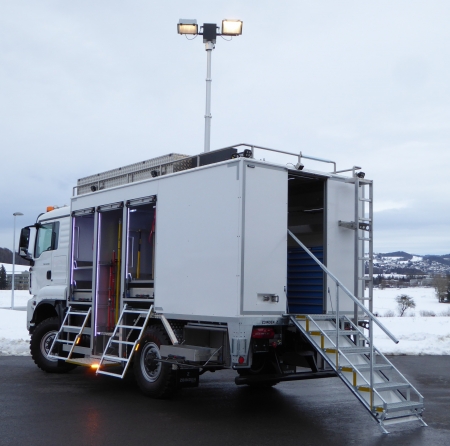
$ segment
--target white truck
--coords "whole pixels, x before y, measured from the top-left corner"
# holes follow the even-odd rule
[[[141,391],[152,397],[167,397],[181,387],[198,385],[201,373],[231,368],[237,371],[236,383],[264,388],[285,381],[339,376],[385,431],[388,423],[422,419],[423,397],[373,344],[373,327],[376,323],[396,342],[396,338],[372,315],[373,184],[358,167],[337,172],[333,161],[247,144],[241,144],[194,156],[172,154],[79,179],[69,206],[39,215],[36,224],[22,229],[19,253],[31,263],[31,295],[28,305],[28,327],[31,334],[31,355],[38,366],[48,372],[65,372],[79,365],[92,367],[97,373],[123,378],[131,366]],[[262,150],[292,155],[294,162],[286,166],[255,159],[255,151]],[[327,163],[330,171],[322,172],[304,169],[303,159]]]

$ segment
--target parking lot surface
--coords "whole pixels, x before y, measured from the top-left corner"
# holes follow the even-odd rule
[[[201,379],[199,388],[185,389],[171,400],[152,400],[142,395],[132,377],[123,380],[97,375],[87,368],[78,368],[67,374],[48,374],[39,370],[30,357],[0,357],[0,445],[97,445],[262,445],[419,445],[434,446],[450,444],[450,356],[398,356],[390,359],[425,397],[425,420],[430,427],[424,427],[418,422],[390,426],[390,435],[382,434],[377,424],[338,378],[281,383],[272,389],[253,389],[234,385],[235,372],[231,370],[204,374]]]

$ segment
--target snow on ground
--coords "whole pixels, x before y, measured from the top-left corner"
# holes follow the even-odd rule
[[[429,355],[450,355],[450,304],[439,303],[437,299],[433,288],[419,287],[397,289],[393,288],[379,289],[374,289],[374,312],[380,316],[380,322],[401,341],[397,344],[391,341],[377,326],[374,331],[374,345],[386,354]],[[26,327],[26,304],[30,296],[28,291],[15,291],[15,307],[22,310],[11,310],[11,291],[0,291],[0,355],[29,355],[29,336]],[[386,317],[385,315],[390,311],[397,314],[397,304],[394,299],[401,294],[406,294],[414,299],[417,307],[413,310],[407,310],[405,317]]]
[[[28,300],[31,296],[27,290],[15,290],[14,295],[14,307],[22,310],[11,310],[11,290],[0,290],[0,356],[9,355],[18,355],[20,356],[29,355],[29,335],[26,326],[26,311],[24,311]]]
[[[394,313],[396,317],[379,317],[380,322],[400,340],[396,345],[388,336],[377,327],[374,331],[374,345],[386,354],[427,355],[433,354],[438,355],[450,355],[450,304],[440,303],[436,297],[434,288],[428,287],[394,289],[396,288],[374,289],[374,312],[380,316],[384,316],[390,311]],[[417,307],[406,311],[404,317],[398,317],[398,310],[395,298],[401,294],[405,294],[413,298]]]

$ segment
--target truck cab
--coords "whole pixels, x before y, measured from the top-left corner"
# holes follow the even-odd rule
[[[62,313],[63,304],[66,300],[68,287],[67,272],[67,258],[69,250],[69,207],[65,206],[57,208],[52,207],[38,217],[36,223],[21,230],[19,249],[20,256],[30,262],[30,292],[32,296],[27,303],[27,328],[31,334],[36,326],[42,321],[50,317],[59,317]]]

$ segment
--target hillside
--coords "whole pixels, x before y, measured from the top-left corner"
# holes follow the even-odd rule
[[[12,251],[7,248],[0,248],[0,264],[4,263],[7,264],[12,264]],[[15,264],[20,265],[28,265],[29,267],[29,262],[23,259],[16,253],[15,260]]]
[[[401,251],[395,252],[374,254],[374,274],[390,274],[421,275],[450,274],[450,254],[438,256],[439,255],[419,255],[411,254]]]

